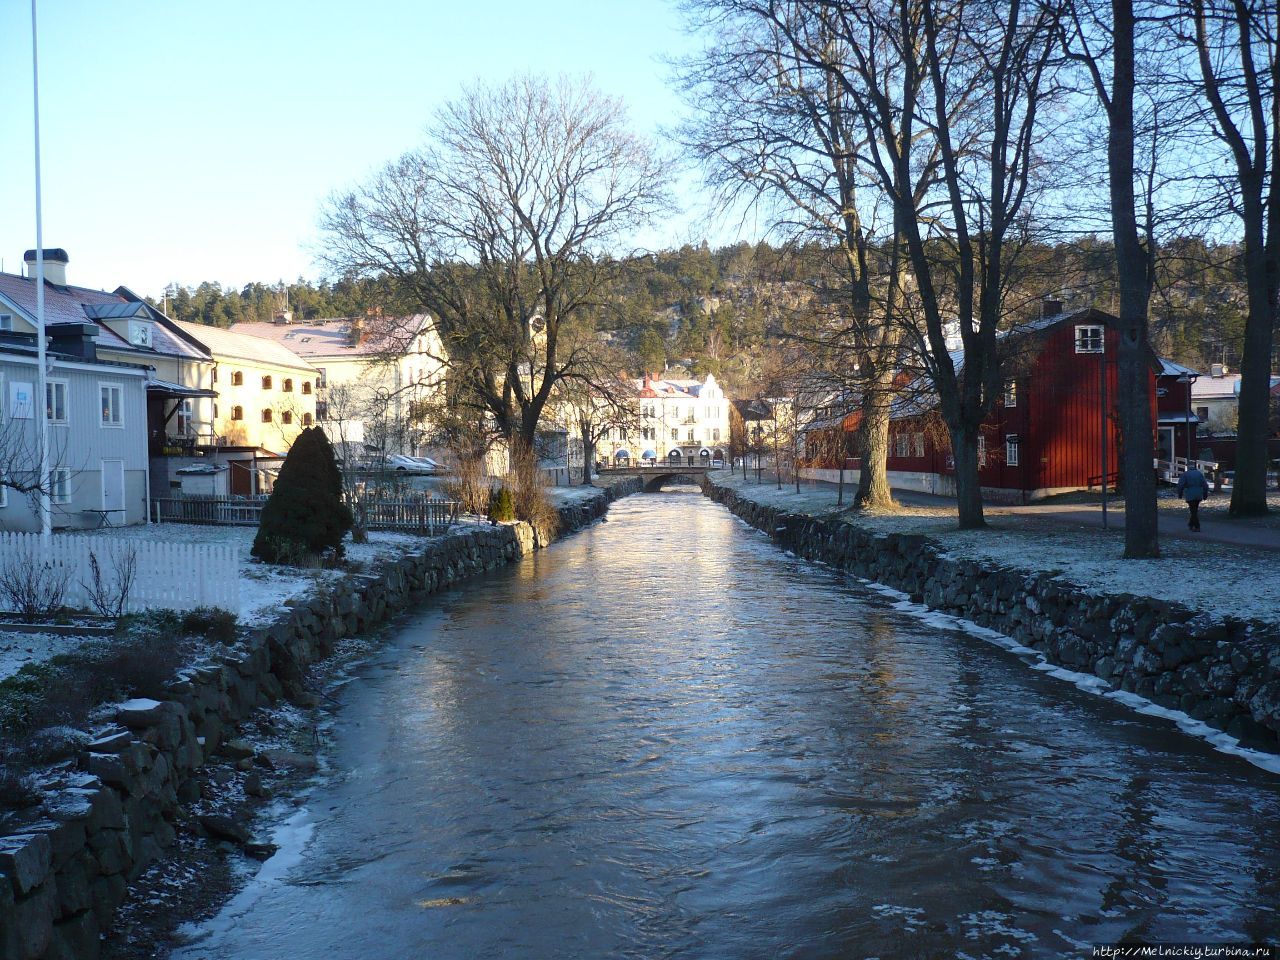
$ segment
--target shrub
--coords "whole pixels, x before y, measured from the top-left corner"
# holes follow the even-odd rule
[[[488,507],[488,518],[495,522],[509,522],[517,519],[515,504],[511,491],[507,487],[503,486],[491,492]]]
[[[516,517],[527,522],[548,537],[555,535],[559,525],[559,515],[548,499],[542,477],[538,467],[538,460],[535,450],[517,441],[513,446],[512,459],[512,478],[514,482],[514,501]]]
[[[343,537],[351,528],[353,520],[350,509],[343,500],[341,477],[328,439],[319,427],[310,427],[302,431],[294,442],[286,458],[269,499],[263,509],[259,528],[252,550],[253,555],[268,563],[296,561],[300,550],[311,557],[330,551],[340,555]]]
[[[218,643],[229,644],[236,640],[237,622],[237,615],[227,610],[215,607],[200,607],[185,612],[182,616],[180,624],[182,631],[188,635],[205,637]]]
[[[30,558],[12,558],[0,571],[0,593],[10,609],[20,614],[24,620],[30,622],[42,617],[51,617],[62,610],[72,574],[70,569],[49,561],[40,561]]]

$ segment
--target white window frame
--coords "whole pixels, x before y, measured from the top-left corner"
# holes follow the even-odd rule
[[[14,328],[13,325],[13,314],[5,312],[0,314],[0,331],[7,332],[12,332]],[[6,504],[0,504],[2,506]]]
[[[1010,379],[1005,383],[1004,392],[1004,406],[1007,408],[1016,408],[1018,403],[1018,392],[1016,380]]]
[[[987,466],[987,453],[985,435],[979,434],[977,438],[977,444],[978,464],[980,468]]]
[[[0,508],[4,508],[8,506],[8,487],[0,484]]]
[[[912,455],[916,458],[923,458],[925,454],[924,432],[918,431],[912,434]]]
[[[50,499],[52,503],[62,505],[69,504],[71,500],[71,470],[67,467],[58,467],[50,471]],[[62,492],[58,493],[61,487]]]
[[[1011,467],[1020,466],[1020,438],[1016,435],[1006,435],[1006,465]]]
[[[908,434],[904,431],[900,431],[895,434],[894,439],[894,456],[901,458],[907,458],[910,454],[910,443]]]
[[[1075,353],[1080,354],[1101,354],[1105,352],[1105,326],[1098,324],[1090,324],[1086,325],[1078,325],[1074,328],[1075,342]]]
[[[101,424],[102,428],[119,429],[124,428],[123,407],[124,393],[122,384],[107,382],[99,382],[99,407],[102,413]],[[104,404],[104,392],[109,397],[112,391],[115,395],[117,402]],[[108,405],[114,414],[114,418],[108,420],[107,415]]]
[[[49,425],[69,425],[69,380],[60,378],[46,378],[46,408],[49,412],[48,421]],[[62,393],[62,417],[56,417],[57,406],[55,402],[50,402],[57,397],[57,387],[61,387]]]

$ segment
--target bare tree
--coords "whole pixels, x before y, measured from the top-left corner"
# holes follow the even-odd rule
[[[322,215],[329,264],[346,275],[390,277],[408,305],[431,313],[438,327],[455,400],[485,413],[505,437],[533,444],[541,418],[558,383],[575,376],[590,360],[583,337],[567,343],[567,328],[586,319],[602,302],[620,266],[613,252],[662,208],[668,191],[664,165],[648,143],[626,130],[622,103],[595,91],[588,83],[521,76],[499,86],[474,85],[438,113],[425,146],[390,164],[365,185],[332,198]]]
[[[1280,11],[1273,0],[1185,0],[1194,26],[1181,37],[1193,47],[1213,133],[1228,150],[1235,168],[1235,179],[1227,190],[1228,206],[1241,220],[1248,306],[1242,355],[1236,469],[1230,508],[1232,515],[1259,515],[1267,513],[1266,477],[1271,365],[1275,332],[1280,311]]]

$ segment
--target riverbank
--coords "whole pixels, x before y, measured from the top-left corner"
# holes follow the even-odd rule
[[[1177,556],[1156,561],[1123,561],[1102,555],[1105,544],[1074,542],[1062,532],[1027,528],[962,531],[938,510],[851,517],[809,494],[789,499],[774,488],[714,475],[704,480],[704,493],[796,555],[823,562],[906,594],[911,603],[976,624],[1054,666],[1086,677],[1100,689],[1141,708],[1146,701],[1185,728],[1230,751],[1266,753],[1251,760],[1270,769],[1279,769],[1272,755],[1280,752],[1280,626],[1271,620],[1280,608],[1273,567],[1260,563],[1238,563],[1224,587],[1205,577],[1186,590],[1187,568]]]
[[[524,523],[466,527],[446,537],[433,538],[361,574],[320,584],[265,627],[242,631],[235,643],[208,650],[200,662],[189,664],[167,688],[165,700],[134,700],[110,711],[110,722],[87,733],[88,748],[44,773],[40,804],[13,816],[0,845],[0,959],[97,958],[101,931],[109,928],[132,883],[171,849],[180,834],[238,859],[231,871],[233,881],[249,872],[247,856],[270,856],[270,850],[255,844],[250,831],[226,813],[202,811],[201,802],[212,798],[268,800],[270,796],[247,788],[250,775],[268,768],[293,768],[294,776],[315,768],[296,749],[300,735],[315,734],[316,718],[293,718],[279,733],[277,745],[252,744],[236,736],[242,723],[285,699],[302,710],[313,710],[320,704],[315,668],[336,655],[337,667],[359,652],[341,644],[349,638],[367,638],[380,624],[466,577],[513,562],[604,514],[612,500],[638,490],[639,484],[622,482],[599,490],[596,496],[558,508],[559,529],[535,529]],[[185,883],[201,895],[207,892],[199,870],[186,870]],[[148,949],[146,935],[129,939],[135,948]],[[213,899],[228,891],[212,883]],[[184,875],[161,878],[179,886]]]

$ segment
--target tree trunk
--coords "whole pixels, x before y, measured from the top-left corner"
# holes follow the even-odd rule
[[[980,529],[986,526],[984,517],[976,431],[966,428],[950,428],[950,433],[955,470],[956,493],[959,525],[960,529]]]
[[[583,485],[591,486],[591,467],[594,457],[595,444],[584,433],[583,442]]]
[[[1155,253],[1144,248],[1139,235],[1135,190],[1133,182],[1134,160],[1135,18],[1132,0],[1112,0],[1114,45],[1111,107],[1109,111],[1108,172],[1119,291],[1118,405],[1124,444],[1120,465],[1125,491],[1125,558],[1159,557],[1156,481],[1153,467],[1154,443],[1150,390],[1152,354],[1148,340],[1148,311],[1151,286],[1150,258]]]
[[[1245,254],[1249,305],[1245,328],[1238,410],[1236,467],[1230,509],[1232,516],[1259,516],[1268,513],[1266,482],[1267,474],[1267,439],[1270,410],[1270,383],[1274,322],[1274,289],[1267,276],[1278,268],[1268,264],[1262,241],[1262,206],[1245,201],[1247,218],[1245,237]],[[1280,215],[1272,210],[1271,216]]]
[[[856,509],[877,508],[889,508],[893,506],[892,492],[887,475],[887,459],[889,443],[889,412],[890,395],[876,383],[864,394],[862,406],[862,418],[858,429],[857,444],[862,460],[858,487],[854,505]]]

